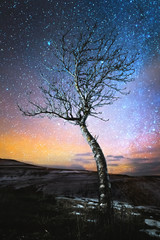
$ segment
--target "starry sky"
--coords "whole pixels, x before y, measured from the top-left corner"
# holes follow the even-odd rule
[[[135,81],[128,84],[128,89],[131,93],[117,101],[112,105],[107,106],[102,109],[104,118],[109,119],[109,122],[103,122],[97,119],[91,118],[88,121],[88,127],[92,134],[98,136],[98,141],[102,148],[107,160],[109,172],[116,173],[134,175],[160,175],[160,0],[94,0],[90,1],[86,0],[76,1],[66,0],[13,0],[7,1],[1,0],[0,7],[1,20],[0,57],[1,61],[0,66],[0,158],[14,159],[35,164],[48,166],[79,169],[97,170],[95,164],[91,151],[78,126],[72,125],[60,119],[37,118],[23,117],[16,104],[26,102],[27,91],[33,90],[34,94],[38,94],[38,86],[41,80],[40,73],[45,58],[49,59],[50,55],[50,48],[57,35],[64,29],[68,28],[72,29],[78,22],[83,28],[84,20],[90,21],[105,22],[108,30],[116,26],[119,36],[119,42],[132,54],[135,50],[139,52],[139,58],[135,65]]]

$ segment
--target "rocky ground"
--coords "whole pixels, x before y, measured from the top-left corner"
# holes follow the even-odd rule
[[[31,187],[48,195],[54,195],[58,201],[62,202],[65,201],[70,207],[72,214],[82,216],[86,206],[89,208],[96,208],[98,202],[97,198],[98,194],[97,173],[88,171],[70,170],[54,169],[35,166],[23,163],[13,160],[8,160],[0,159],[0,189],[11,188],[17,190]],[[114,202],[114,208],[120,216],[122,215],[135,216],[139,216],[143,217],[144,227],[140,230],[155,238],[160,238],[160,176],[133,177],[122,175],[111,175],[110,177],[112,186],[112,190]],[[88,219],[88,221],[95,221],[95,219]]]

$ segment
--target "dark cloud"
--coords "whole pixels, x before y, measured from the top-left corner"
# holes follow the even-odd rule
[[[119,166],[119,164],[115,164],[109,163],[108,166],[115,167]]]
[[[107,155],[107,157],[110,157],[118,159],[120,158],[124,158],[124,156],[120,155],[115,155],[117,156],[111,155]]]
[[[75,157],[84,157],[87,156],[85,157],[89,156],[93,156],[93,154],[89,152],[85,152],[87,153],[80,153],[75,155]]]
[[[124,173],[124,174],[141,176],[150,175],[160,175],[160,159],[159,157],[151,158],[141,158],[143,157],[135,158],[125,158],[125,157],[120,155],[116,156],[112,155],[108,155],[108,166],[113,167],[119,167],[123,166],[123,162],[121,163],[109,163],[115,161],[120,161],[124,159],[127,160],[128,164],[129,164],[129,168],[133,169],[131,170],[133,171],[129,170],[125,172]],[[155,150],[157,151],[157,147]]]
[[[148,175],[160,175],[160,159],[158,158],[146,159],[148,160],[146,161],[143,160],[147,160],[143,158],[136,159],[130,159],[132,162],[132,175],[137,175],[141,176]],[[127,174],[131,175],[131,172],[127,171],[124,173]]]
[[[75,154],[75,157],[71,160],[75,162],[76,162],[80,163],[79,162],[83,164],[88,164],[92,162],[90,161],[94,161],[94,158],[87,158],[94,155],[93,154],[88,152],[87,153],[77,154]]]
[[[107,160],[108,162],[112,162],[117,161],[115,162],[120,161],[122,160],[120,159],[116,159],[112,158],[114,159],[109,159]]]
[[[149,158],[125,158],[128,160],[132,162],[137,162],[135,163],[139,162],[142,162],[150,160]]]
[[[89,159],[80,158],[76,158],[71,160],[77,162],[82,162],[86,164],[89,164],[91,160],[93,161],[93,159]]]
[[[156,158],[125,158],[128,160],[133,163],[141,163],[144,164],[142,163],[146,164],[147,161],[152,162],[160,162],[160,158],[158,157],[154,157]]]
[[[126,158],[124,156],[120,155],[115,155],[117,156],[111,155],[107,155],[106,159],[107,158],[109,158],[108,161],[121,161],[119,160]]]

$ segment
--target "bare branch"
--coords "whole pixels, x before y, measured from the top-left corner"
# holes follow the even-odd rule
[[[30,107],[25,108],[18,105],[20,111],[27,116],[42,116],[57,117],[80,125],[86,122],[88,116],[92,116],[104,121],[109,121],[99,117],[98,108],[111,104],[118,99],[122,93],[124,95],[130,93],[126,89],[126,84],[131,81],[133,81],[134,68],[134,64],[137,59],[137,56],[130,56],[128,52],[123,50],[121,46],[117,45],[117,35],[115,29],[109,33],[107,33],[100,31],[96,22],[92,27],[87,23],[85,23],[85,28],[74,35],[72,30],[65,32],[57,43],[54,41],[51,47],[55,61],[53,64],[45,62],[45,66],[48,73],[41,74],[43,81],[42,85],[40,86],[43,102],[38,102],[29,100]]]

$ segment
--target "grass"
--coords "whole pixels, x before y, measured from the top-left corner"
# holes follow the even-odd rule
[[[0,189],[0,239],[3,240],[70,240],[105,240],[107,239],[112,240],[117,239],[130,240],[134,239],[139,240],[147,240],[152,238],[141,232],[138,230],[143,228],[143,223],[139,217],[128,217],[124,215],[116,215],[114,223],[109,225],[105,223],[105,216],[100,215],[97,209],[83,209],[82,215],[78,216],[70,213],[76,210],[66,200],[60,201],[61,200],[56,200],[54,196],[45,195],[41,192],[37,192],[34,187],[28,187],[23,189],[17,190],[8,187]],[[96,221],[87,221],[90,219],[96,219]]]

